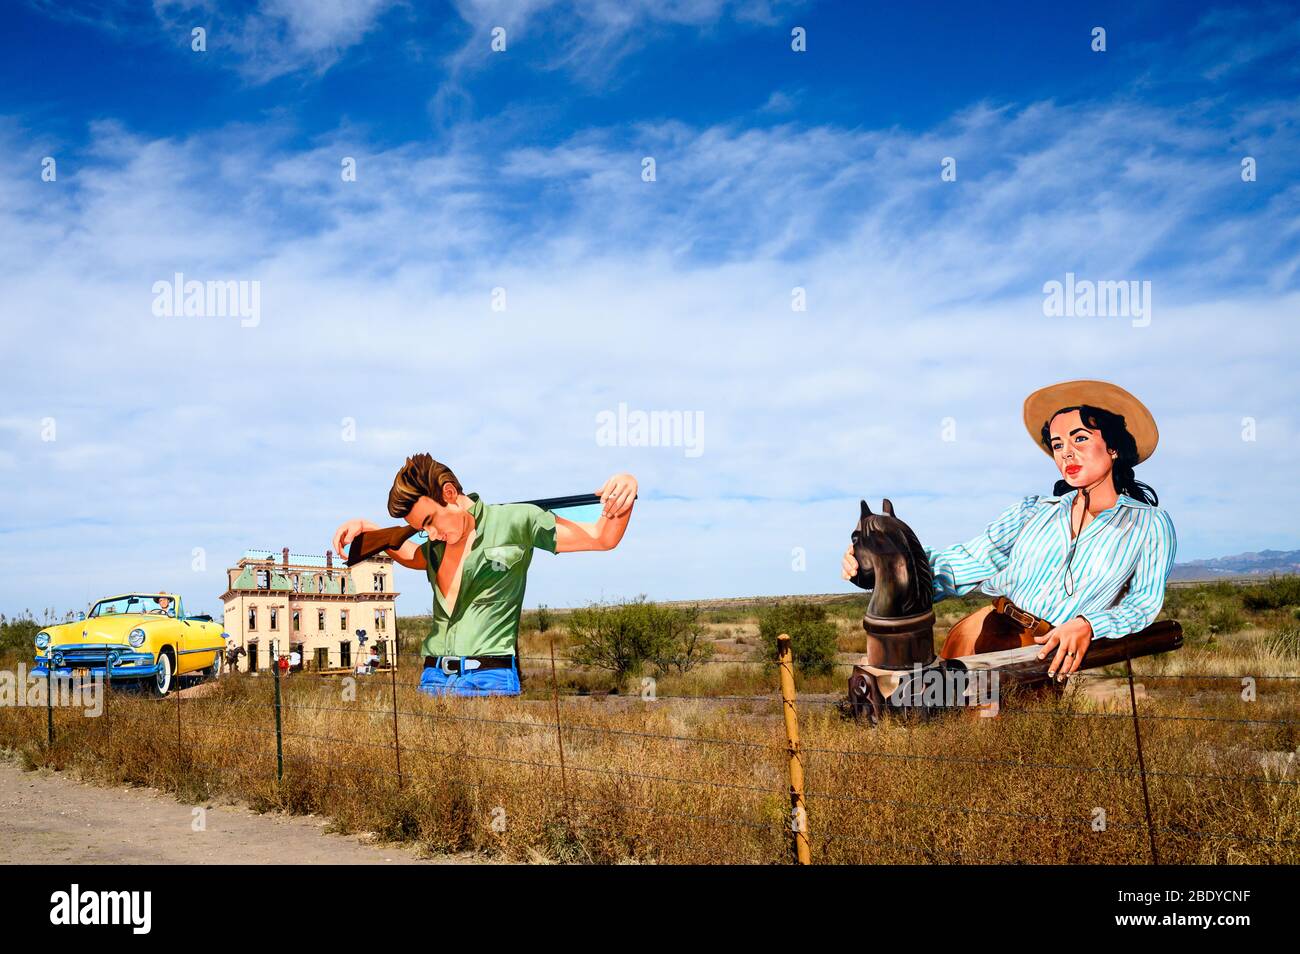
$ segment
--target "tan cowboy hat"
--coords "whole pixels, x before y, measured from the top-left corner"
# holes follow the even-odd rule
[[[1099,380],[1076,380],[1063,382],[1039,389],[1025,399],[1023,413],[1025,426],[1035,444],[1050,457],[1053,453],[1041,442],[1041,430],[1055,412],[1063,408],[1084,405],[1091,405],[1123,416],[1126,428],[1135,439],[1138,455],[1137,464],[1150,458],[1158,443],[1158,430],[1151,412],[1133,395],[1119,386]]]

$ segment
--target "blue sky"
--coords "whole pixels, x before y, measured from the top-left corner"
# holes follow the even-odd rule
[[[640,477],[643,497],[619,552],[537,560],[528,599],[562,605],[641,593],[666,598],[837,591],[837,566],[861,496],[890,498],[929,545],[968,538],[1020,495],[1050,490],[1053,470],[1019,426],[1019,404],[1031,389],[1067,377],[1102,377],[1130,387],[1154,409],[1163,443],[1138,474],[1156,486],[1179,531],[1181,560],[1300,544],[1294,504],[1300,247],[1300,17],[1295,4],[1024,4],[978,5],[620,0],[418,3],[367,1],[40,3],[10,5],[0,39],[0,335],[6,356],[0,413],[0,610],[78,607],[112,590],[170,587],[215,610],[224,568],[247,547],[322,552],[336,523],[354,515],[380,520],[389,479],[406,454],[428,449],[489,500],[581,492],[624,469]],[[1087,280],[1151,282],[1151,318],[1045,316],[1043,286],[1070,273]],[[156,316],[152,286],[180,272],[192,280],[258,282],[260,319]],[[602,446],[596,416],[620,406],[703,415],[701,454],[675,447]],[[403,613],[428,606],[427,583],[402,570]],[[807,52],[791,51],[792,28],[806,29]],[[191,50],[192,28],[207,30],[207,51]],[[491,52],[492,28],[505,28],[506,51]],[[957,180],[941,181],[943,158],[956,158]],[[1106,29],[1106,52],[1090,49],[1094,27]],[[344,156],[356,160],[356,182],[339,176]],[[792,310],[792,289],[805,289],[807,311]],[[642,181],[643,158],[654,157],[656,181]]]

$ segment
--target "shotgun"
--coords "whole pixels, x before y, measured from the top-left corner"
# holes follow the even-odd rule
[[[349,547],[346,564],[350,567],[388,549],[396,549],[421,530],[408,526],[396,526],[376,530],[362,531],[355,536]],[[600,495],[592,493],[581,494],[515,502],[534,505],[544,510],[553,511],[600,504]]]

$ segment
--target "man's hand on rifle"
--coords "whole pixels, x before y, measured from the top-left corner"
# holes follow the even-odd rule
[[[602,486],[595,491],[601,498],[602,513],[606,518],[615,519],[622,516],[629,511],[637,495],[638,487],[637,480],[630,474],[624,473],[611,476]]]
[[[377,524],[359,518],[344,522],[337,529],[334,535],[333,542],[334,549],[340,557],[346,559],[348,548],[356,536],[363,531],[380,529]]]

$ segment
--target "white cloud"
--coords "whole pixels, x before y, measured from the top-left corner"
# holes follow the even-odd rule
[[[194,28],[204,29],[208,53],[232,55],[231,63],[248,81],[260,84],[291,73],[323,74],[363,41],[398,0],[262,0],[258,4],[233,6],[212,0],[153,0],[152,5],[132,0],[100,0],[92,4],[72,4],[48,0],[28,0],[31,5],[48,16],[105,30],[124,42],[159,42],[177,49],[189,50]]]
[[[346,52],[359,45],[384,14],[396,4],[396,0],[266,0],[244,15],[230,15],[223,7],[208,0],[154,0],[160,20],[172,27],[184,25],[205,26],[209,35],[209,50],[229,50],[238,56],[240,73],[253,82],[265,82],[286,74],[305,71],[321,75],[341,59]]]
[[[224,566],[247,546],[322,552],[337,521],[362,514],[380,520],[390,476],[408,452],[431,450],[492,500],[584,491],[624,468],[642,479],[642,500],[626,543],[616,554],[540,560],[529,598],[561,605],[612,594],[681,597],[837,589],[837,563],[861,497],[890,496],[928,544],[968,537],[1016,496],[1051,488],[1052,470],[1019,427],[1019,402],[1030,389],[1057,378],[1099,376],[1130,386],[1154,407],[1165,443],[1141,474],[1156,486],[1178,525],[1184,558],[1295,544],[1296,527],[1277,517],[1297,461],[1295,227],[1282,191],[1272,203],[1246,202],[1216,142],[1250,134],[1277,157],[1295,156],[1295,105],[1274,105],[1270,123],[1210,130],[1199,118],[1135,104],[1075,108],[1044,103],[1021,109],[977,107],[923,134],[782,126],[761,131],[671,124],[589,131],[551,149],[517,148],[498,163],[484,160],[491,125],[465,129],[447,150],[371,146],[353,129],[294,150],[274,125],[155,140],[107,122],[92,128],[92,153],[57,183],[5,180],[0,226],[6,368],[0,454],[8,485],[1,509],[0,606],[16,610],[27,600],[74,607],[112,589],[172,585],[212,609]],[[1045,319],[1040,285],[1065,273],[1154,281],[1157,311],[1149,329],[1118,319]],[[227,319],[159,319],[150,314],[151,284],[178,271],[198,279],[260,280],[263,320],[254,330]],[[705,412],[705,454],[688,459],[679,448],[598,447],[596,413],[618,406]],[[22,130],[7,124],[0,149],[26,162]],[[641,182],[639,160],[647,150],[659,158],[659,181]],[[958,156],[959,182],[940,184],[938,159]],[[358,156],[358,182],[339,181],[339,156]],[[208,550],[208,574],[189,572],[192,547]],[[789,571],[791,547],[808,550],[809,572]],[[37,421],[56,417],[58,441],[41,442]],[[792,286],[808,289],[809,311],[790,311]],[[1258,441],[1241,441],[1241,417],[1258,418]],[[405,579],[414,609],[428,597],[420,579]],[[507,288],[508,311],[490,310],[492,287]],[[940,440],[942,418],[956,418],[958,441]],[[356,419],[357,441],[342,439],[343,418]]]
[[[494,29],[505,28],[508,47],[541,69],[564,70],[584,83],[605,85],[619,80],[618,68],[629,54],[662,37],[668,28],[689,28],[706,33],[726,20],[752,27],[774,26],[785,13],[808,6],[805,0],[453,0],[454,6],[471,31],[469,38],[447,61],[452,75],[450,86],[456,89],[459,73],[486,65],[494,54],[490,43]]]
[[[377,29],[387,13],[397,10],[410,23],[419,10],[397,0],[261,0],[255,4],[234,6],[211,0],[153,0],[152,6],[129,0],[100,0],[90,5],[72,5],[46,0],[27,1],[49,17],[103,29],[121,40],[157,41],[188,50],[193,27],[205,29],[209,51],[231,54],[230,64],[248,81],[258,85],[291,74],[322,76]],[[608,81],[622,60],[670,27],[709,30],[725,20],[751,26],[772,25],[783,12],[804,6],[807,0],[453,0],[452,5],[470,36],[445,60],[452,74],[437,96],[446,106],[465,90],[459,85],[459,74],[486,61],[492,29],[506,27],[511,43],[532,44],[531,61],[543,69],[562,69],[588,82]],[[428,53],[428,38],[410,36],[408,52]]]

